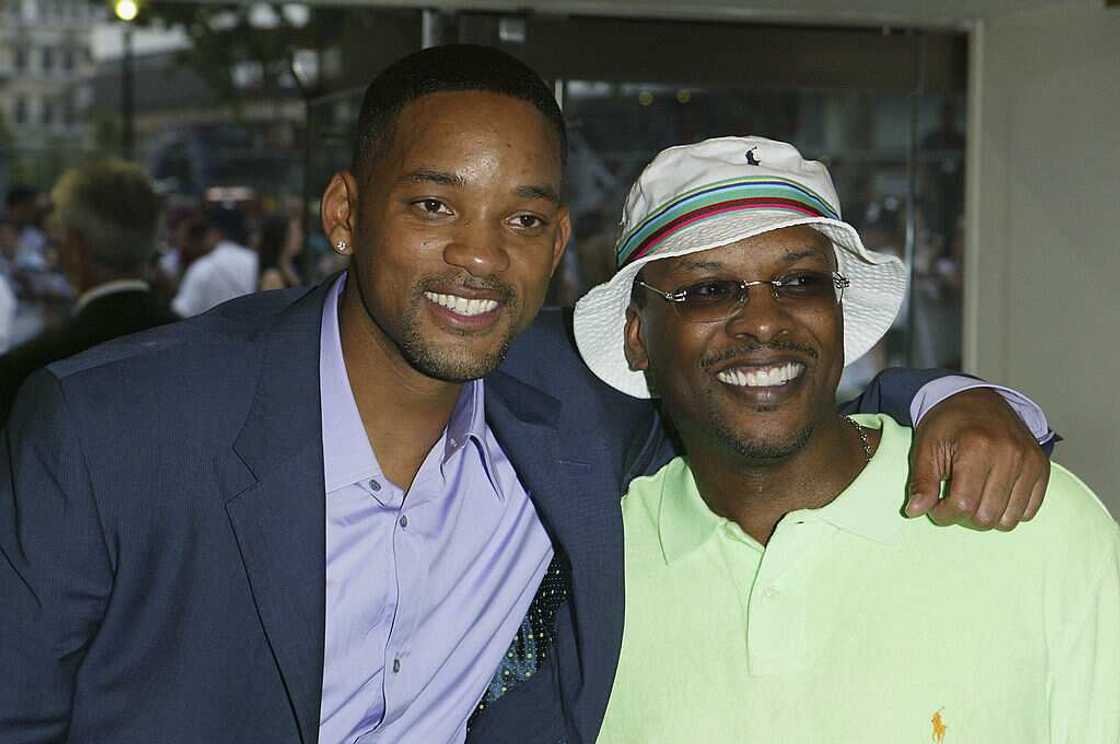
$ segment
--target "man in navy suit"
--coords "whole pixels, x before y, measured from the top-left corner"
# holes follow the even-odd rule
[[[654,409],[598,384],[573,351],[562,312],[537,312],[571,229],[561,194],[565,145],[563,121],[549,90],[531,70],[502,52],[478,47],[444,47],[413,54],[381,73],[366,92],[352,170],[335,175],[322,200],[323,228],[337,251],[353,256],[350,270],[319,287],[240,298],[192,320],[102,346],[31,376],[14,408],[0,457],[0,741],[323,742],[593,741],[607,703],[622,632],[622,533],[618,499],[632,477],[657,469],[673,452]],[[934,453],[953,446],[954,495],[936,506],[936,489],[925,484],[911,506],[946,520],[1011,526],[1038,508],[1031,493],[1048,472],[1046,460],[1015,415],[992,393],[978,389],[939,405],[922,421],[916,453],[924,479],[937,481]],[[911,399],[933,375],[908,372],[884,381],[862,401],[908,420]]]

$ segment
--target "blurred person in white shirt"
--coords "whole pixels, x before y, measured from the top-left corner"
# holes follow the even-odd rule
[[[225,301],[257,291],[258,259],[256,252],[244,246],[247,240],[243,217],[237,210],[225,208],[208,209],[209,241],[214,246],[206,255],[191,264],[184,275],[177,294],[172,303],[172,309],[183,318],[198,315]]]

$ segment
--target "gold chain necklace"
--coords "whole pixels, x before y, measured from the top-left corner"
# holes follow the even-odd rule
[[[871,445],[863,427],[854,420],[845,416],[845,420],[852,425],[855,429],[865,456],[866,463],[870,463],[872,459],[872,454]]]

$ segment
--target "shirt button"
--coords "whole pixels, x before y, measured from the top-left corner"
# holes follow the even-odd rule
[[[399,520],[399,523],[402,528],[406,528],[408,524],[408,519],[406,515],[402,515]]]
[[[375,479],[370,479],[368,484],[370,489],[375,492],[381,491],[381,484]]]
[[[779,590],[772,586],[765,588],[762,596],[766,599],[772,599],[776,598],[780,594]]]
[[[401,664],[399,658],[393,659],[392,669],[393,673],[399,673]]]

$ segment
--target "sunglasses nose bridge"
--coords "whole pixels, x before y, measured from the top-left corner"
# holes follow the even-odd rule
[[[756,280],[754,281],[740,281],[740,287],[738,301],[738,306],[743,306],[749,303],[751,289],[763,285],[768,285],[769,294],[775,302],[779,302],[784,299],[780,293],[780,283],[775,280]]]
[[[750,281],[740,280],[737,294],[732,302],[729,302],[722,320],[734,320],[744,312],[751,300],[751,289],[763,285],[767,285],[772,299],[776,304],[781,301],[777,284],[772,280],[760,280]]]

